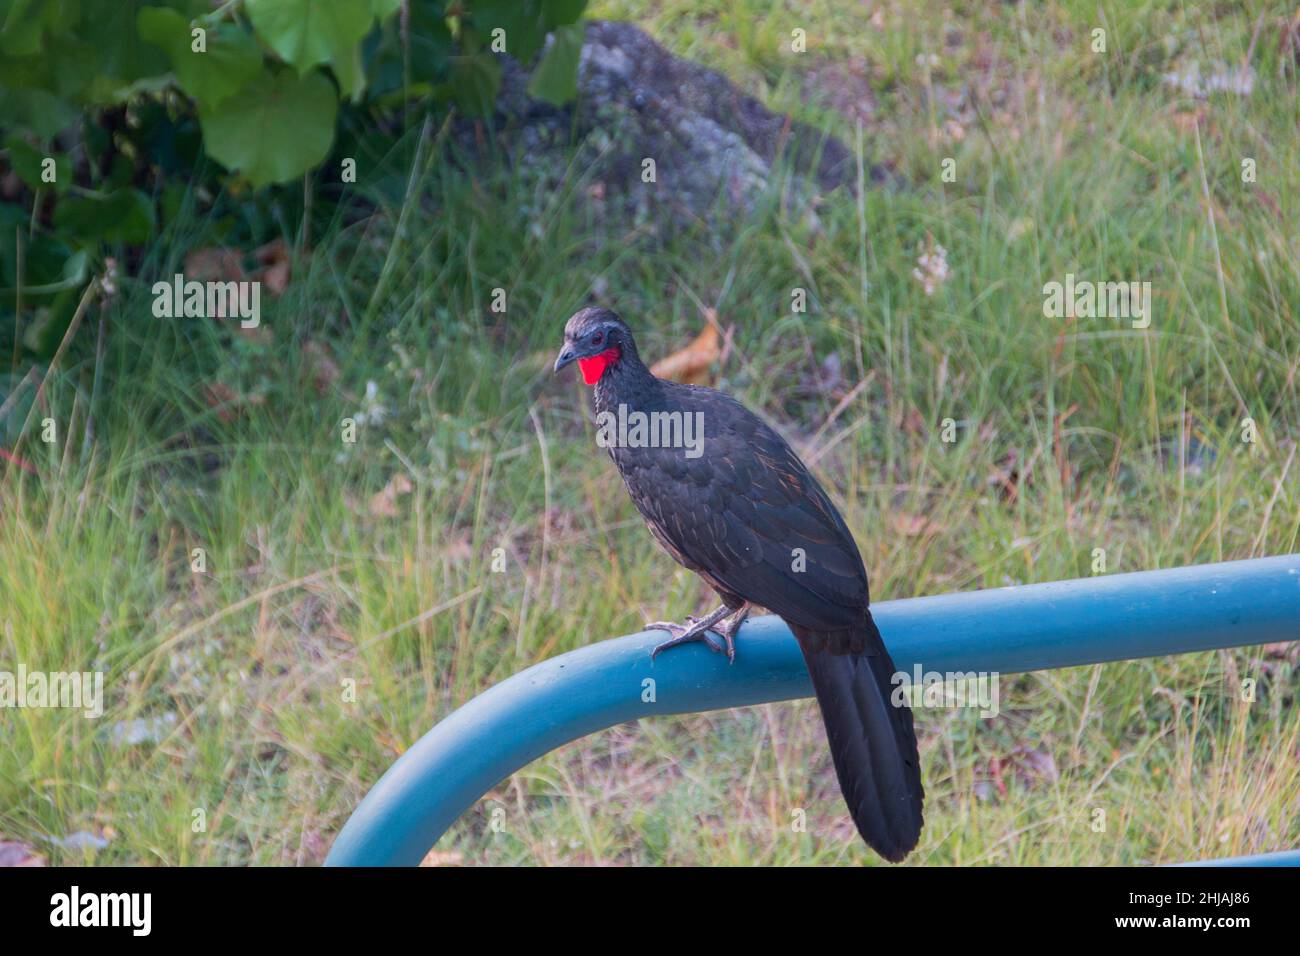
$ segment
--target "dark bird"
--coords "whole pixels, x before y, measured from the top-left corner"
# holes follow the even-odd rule
[[[652,652],[698,640],[734,659],[735,636],[753,606],[763,606],[783,618],[799,641],[821,710],[839,783],[853,820],[865,841],[886,859],[899,862],[916,846],[921,831],[923,794],[912,714],[906,706],[891,706],[894,667],[869,610],[868,580],[858,548],[841,515],[796,453],[773,429],[735,400],[717,390],[657,379],[642,362],[629,327],[609,309],[585,308],[568,319],[555,371],[577,361],[587,384],[593,386],[597,422],[632,422],[623,434],[611,427],[606,444],[634,503],[656,540],[682,565],[702,577],[719,595],[723,606],[699,620],[688,617],[686,623],[655,622],[646,626],[672,635]],[[702,425],[703,441],[688,445],[693,424]],[[636,432],[637,412],[651,425]]]

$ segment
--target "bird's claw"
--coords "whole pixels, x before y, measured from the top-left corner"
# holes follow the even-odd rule
[[[661,651],[687,642],[702,641],[715,653],[727,653],[730,660],[734,660],[734,647],[729,637],[726,642],[726,646],[713,635],[707,627],[702,627],[696,618],[687,616],[686,620],[690,626],[673,622],[659,621],[646,624],[644,630],[663,630],[670,634],[672,638],[655,646],[650,653],[653,661]]]
[[[725,650],[728,657],[729,663],[734,663],[735,657],[735,649],[734,632],[730,629],[720,629],[725,642]]]

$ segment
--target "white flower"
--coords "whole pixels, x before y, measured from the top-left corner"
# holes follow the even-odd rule
[[[931,240],[928,250],[918,257],[917,266],[912,272],[913,277],[922,284],[923,290],[926,296],[932,296],[936,288],[944,282],[949,277],[949,269],[946,260],[946,251],[941,245],[935,244]]]
[[[351,417],[360,425],[370,424],[375,425],[381,424],[388,415],[388,410],[379,397],[377,382],[368,379],[362,409]]]

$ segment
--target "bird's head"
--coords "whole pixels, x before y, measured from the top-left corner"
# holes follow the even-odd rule
[[[569,318],[564,329],[564,343],[554,365],[555,372],[576,361],[587,385],[594,385],[609,368],[615,366],[627,356],[635,356],[635,345],[629,328],[612,310],[590,306],[579,311]]]

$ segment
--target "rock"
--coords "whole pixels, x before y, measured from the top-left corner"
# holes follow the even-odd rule
[[[137,718],[115,723],[108,728],[109,737],[116,746],[133,746],[146,743],[151,744],[159,743],[169,734],[176,723],[177,716],[175,712],[167,712],[159,716],[148,718]]]
[[[110,844],[110,840],[90,832],[82,830],[73,833],[64,838],[49,837],[51,843],[65,849],[75,851],[83,851],[88,850],[97,851],[105,848]]]
[[[23,843],[0,839],[0,868],[15,867],[42,867],[46,865],[45,858],[37,853],[34,848]]]
[[[461,119],[456,125],[455,140],[473,154],[489,141],[499,144],[517,165],[557,183],[572,166],[590,178],[589,198],[598,203],[620,203],[640,221],[668,218],[678,222],[708,220],[720,196],[724,204],[748,210],[767,187],[776,161],[787,155],[794,170],[794,192],[803,199],[844,186],[852,191],[856,182],[856,158],[841,142],[791,118],[770,111],[715,70],[674,57],[634,24],[591,20],[580,60],[578,94],[574,102],[558,108],[527,95],[528,72],[509,57],[502,57],[503,79],[495,114],[488,122],[492,135],[484,136],[480,120]],[[642,182],[644,160],[654,159],[655,183]],[[873,182],[883,181],[887,174],[874,167],[866,172]]]
[[[1203,71],[1200,63],[1192,62],[1162,75],[1163,82],[1188,96],[1203,100],[1217,92],[1228,92],[1248,98],[1254,89],[1255,73],[1251,65],[1231,66],[1216,61]]]

